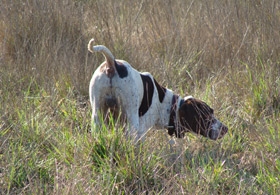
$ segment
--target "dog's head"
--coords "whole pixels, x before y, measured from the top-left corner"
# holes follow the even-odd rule
[[[179,117],[181,128],[185,129],[182,131],[191,131],[209,138],[213,140],[217,140],[217,139],[221,138],[227,133],[228,129],[225,125],[215,118],[214,114],[214,110],[211,108],[204,102],[200,100],[196,99],[192,97],[186,97],[181,104],[179,108]]]

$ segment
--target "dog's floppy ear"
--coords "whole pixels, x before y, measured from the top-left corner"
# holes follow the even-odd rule
[[[197,112],[196,111],[195,106],[193,102],[190,98],[184,98],[183,102],[181,104],[180,102],[179,113],[179,118],[181,126],[185,128],[186,131],[191,131],[196,132],[197,127],[196,126],[196,119],[198,116]]]

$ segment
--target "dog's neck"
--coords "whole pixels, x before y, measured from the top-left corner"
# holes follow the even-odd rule
[[[175,132],[176,138],[177,136],[178,128],[177,111],[177,107],[179,99],[180,99],[180,103],[179,106],[181,105],[181,101],[185,101],[179,96],[175,94],[174,94],[172,98],[171,106],[170,110],[170,114],[168,126],[168,134],[172,136]]]
[[[174,133],[175,135],[175,136],[180,138],[184,136],[183,135],[181,131],[181,128],[179,124],[179,117],[178,110],[185,101],[194,97],[189,95],[183,98],[182,98],[178,95],[174,94],[172,98],[172,101],[170,111],[169,123],[167,128],[168,130],[168,134],[172,136]]]

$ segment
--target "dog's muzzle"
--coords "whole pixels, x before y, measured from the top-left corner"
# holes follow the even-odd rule
[[[211,126],[211,128],[208,133],[208,137],[213,140],[216,140],[221,138],[226,134],[228,130],[227,126],[226,126],[217,119],[214,119],[214,121]]]

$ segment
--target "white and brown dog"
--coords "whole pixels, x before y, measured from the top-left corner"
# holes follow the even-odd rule
[[[137,140],[142,139],[151,127],[164,128],[168,129],[168,135],[174,135],[179,138],[183,137],[185,132],[193,132],[200,134],[213,140],[219,139],[225,135],[228,129],[227,127],[214,117],[213,110],[204,102],[189,96],[182,98],[169,89],[160,86],[150,73],[141,73],[136,70],[126,61],[115,59],[109,49],[102,45],[93,45],[94,41],[92,38],[88,45],[88,49],[91,53],[92,51],[101,52],[105,57],[106,61],[101,64],[94,73],[90,82],[89,89],[90,101],[92,108],[92,121],[93,125],[100,125],[100,117],[104,117],[107,112],[111,111],[116,118],[121,111],[122,118],[126,119],[128,126],[128,134]]]

